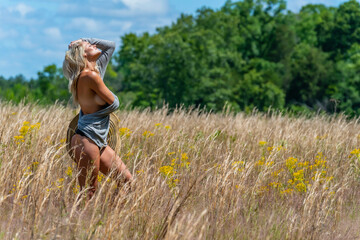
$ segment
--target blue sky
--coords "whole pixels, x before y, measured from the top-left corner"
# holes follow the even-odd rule
[[[22,74],[27,78],[36,78],[38,71],[42,71],[44,66],[51,64],[61,66],[68,43],[81,37],[96,37],[111,40],[117,43],[117,52],[120,44],[120,36],[130,32],[141,33],[146,31],[153,33],[157,27],[171,24],[182,13],[194,14],[199,7],[206,6],[217,10],[224,4],[226,0],[0,0],[0,39],[3,51],[0,57],[0,76],[8,77]],[[311,3],[320,3],[330,6],[337,6],[346,0],[288,0],[288,9],[296,12],[304,5]]]

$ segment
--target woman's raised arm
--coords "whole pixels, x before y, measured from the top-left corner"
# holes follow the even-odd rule
[[[103,51],[102,52],[97,61],[97,65],[98,63],[100,70],[99,68],[101,78],[103,79],[106,71],[106,68],[115,50],[115,42],[111,41],[94,38],[81,38],[81,40],[89,42],[91,44],[95,44],[97,48],[98,48]]]

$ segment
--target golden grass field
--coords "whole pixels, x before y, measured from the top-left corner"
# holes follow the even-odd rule
[[[67,154],[64,142],[69,121],[75,116],[76,110],[56,105],[46,108],[32,104],[28,105],[1,103],[0,108],[0,151],[0,239],[356,239],[360,238],[360,184],[360,125],[358,120],[347,120],[344,116],[332,117],[320,116],[291,118],[280,113],[274,114],[215,114],[203,113],[198,110],[178,110],[169,114],[166,108],[153,111],[116,111],[120,121],[121,149],[119,154],[134,176],[132,191],[126,195],[113,177],[100,175],[98,189],[92,200],[85,205],[85,200],[76,201],[77,196],[81,196],[76,181],[76,165]]]

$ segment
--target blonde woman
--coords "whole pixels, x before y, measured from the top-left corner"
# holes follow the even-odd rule
[[[119,157],[107,144],[106,139],[109,129],[109,114],[117,109],[119,105],[119,100],[104,84],[103,79],[108,63],[115,49],[115,42],[91,38],[83,38],[70,43],[63,64],[63,71],[64,75],[69,81],[69,90],[71,91],[74,101],[80,105],[81,109],[79,115],[78,128],[75,135],[71,138],[71,147],[75,162],[77,163],[79,171],[78,179],[81,189],[85,186],[88,172],[91,170],[90,183],[90,188],[88,192],[89,198],[92,197],[97,187],[97,176],[100,170],[103,174],[108,174],[113,168],[124,177],[125,181],[129,181],[133,178],[131,174]]]

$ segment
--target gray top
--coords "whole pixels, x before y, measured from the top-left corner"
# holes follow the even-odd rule
[[[94,113],[88,114],[83,114],[82,110],[80,110],[78,124],[78,129],[82,131],[85,135],[87,137],[94,141],[96,145],[100,148],[107,146],[107,137],[109,130],[109,123],[110,119],[109,114],[115,111],[119,106],[119,101],[117,96],[112,93],[115,99],[113,103],[105,108],[98,111]],[[97,47],[102,50],[102,52],[97,61],[99,68],[101,78],[103,79],[108,64],[115,49],[115,43],[110,41],[103,40],[92,38],[82,38],[82,40],[87,41],[91,44],[96,44]]]
[[[82,131],[85,135],[87,137],[94,141],[96,145],[100,148],[107,146],[107,137],[109,130],[109,121],[110,119],[109,114],[115,111],[119,106],[119,101],[116,95],[113,94],[115,99],[113,103],[105,108],[98,111],[94,113],[88,114],[83,114],[82,110],[80,110],[78,124],[78,129]]]

